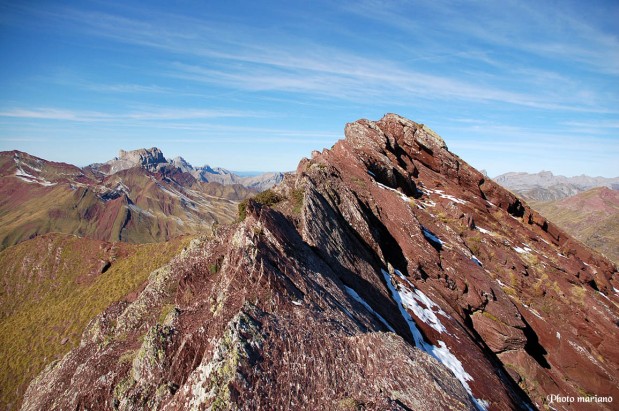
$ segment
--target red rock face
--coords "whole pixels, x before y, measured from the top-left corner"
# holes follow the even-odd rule
[[[346,126],[346,139],[300,163],[297,172],[274,189],[285,199],[271,208],[250,201],[244,222],[220,229],[213,240],[198,241],[174,261],[152,275],[148,285],[134,301],[116,304],[92,322],[79,347],[32,382],[24,399],[23,409],[394,409],[490,409],[613,409],[614,403],[575,401],[610,397],[619,402],[618,297],[617,267],[543,219],[523,202],[449,152],[443,140],[426,127],[392,114],[375,123],[364,119]],[[551,401],[553,395],[573,398],[574,403]]]

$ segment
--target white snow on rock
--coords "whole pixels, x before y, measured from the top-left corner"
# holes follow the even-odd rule
[[[493,234],[492,231],[490,231],[478,226],[475,227],[481,232],[485,234],[489,234],[491,235]]]
[[[444,244],[439,238],[426,228],[423,225],[422,227],[421,226],[422,230],[424,236],[431,241],[438,244],[442,245]]]
[[[418,201],[419,204],[420,202],[423,206],[428,207],[432,207],[436,206],[436,203],[431,200],[427,199],[429,200],[423,201]],[[418,205],[419,208],[424,208],[422,207]]]
[[[434,189],[436,190],[434,190],[426,188],[422,191],[429,195],[430,193],[434,193],[439,195],[442,198],[444,198],[456,203],[462,204],[466,204],[466,201],[445,193],[444,194],[444,190]]]
[[[524,248],[519,247],[517,246],[512,248],[515,250],[515,251],[521,254],[523,254],[528,253],[532,251],[529,247],[525,245]]]
[[[406,202],[409,202],[409,197],[397,190],[387,186],[381,183],[377,182],[375,183],[381,188],[394,192],[399,195],[402,200]]]
[[[431,345],[425,341],[415,322],[407,310],[407,308],[414,312],[420,319],[425,320],[417,314],[415,306],[422,299],[421,294],[429,304],[424,311],[431,311],[440,327],[444,328],[434,313],[431,309],[434,306],[439,307],[419,290],[415,289],[414,293],[400,283],[396,287],[392,282],[392,277],[386,270],[380,269],[393,298],[396,302],[401,313],[408,325],[417,347],[431,355],[449,369],[462,384],[479,410],[486,410],[489,405],[487,401],[476,399],[472,394],[468,381],[474,380],[464,369],[461,362],[458,359],[449,349],[443,341],[438,340],[438,346]],[[397,275],[403,277],[399,271],[395,270]],[[427,323],[434,328],[431,322]],[[405,278],[408,284],[412,284]],[[414,294],[418,297],[417,298],[412,295]]]
[[[522,305],[526,308],[534,315],[540,319],[543,319],[541,320],[545,321],[544,319],[536,310],[529,306],[523,303]]]
[[[482,267],[483,265],[479,259],[474,255],[472,255],[471,260],[475,262],[478,266]]]
[[[412,291],[405,287],[403,287],[398,290],[404,306],[412,311],[419,319],[440,333],[447,333],[447,330],[436,315],[438,313],[448,318],[447,314],[442,311],[439,306],[432,301],[420,290],[416,288]],[[434,309],[438,310],[435,313]]]
[[[15,174],[15,176],[23,181],[30,183],[35,183],[39,184],[43,186],[53,186],[57,184],[48,181],[44,179],[39,178],[29,174],[22,169],[18,168]]]
[[[369,305],[363,298],[358,295],[355,290],[349,287],[344,286],[348,294],[354,299],[361,304],[371,313],[377,318],[384,324],[386,328],[395,333],[395,331],[389,323]]]

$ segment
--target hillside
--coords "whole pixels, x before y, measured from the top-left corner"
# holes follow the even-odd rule
[[[123,160],[113,166],[99,167],[90,166],[83,169],[67,164],[50,162],[18,151],[0,153],[0,249],[43,234],[54,232],[70,234],[106,241],[122,241],[134,243],[160,242],[182,235],[209,234],[216,224],[229,224],[235,220],[238,202],[252,194],[251,190],[239,185],[224,186],[218,183],[206,183],[198,181],[191,175],[166,163],[156,163],[164,157],[154,149],[125,153]]]
[[[195,241],[165,268],[152,272],[146,285],[125,302],[113,304],[87,326],[79,345],[44,370],[27,388],[22,409],[236,409],[497,410],[547,408],[550,394],[587,398],[619,398],[619,328],[619,285],[616,268],[610,261],[580,244],[509,192],[487,178],[448,150],[444,141],[427,127],[390,113],[379,121],[360,120],[346,126],[344,140],[300,163],[297,170],[270,191],[242,203],[242,221],[219,229],[209,241]],[[580,409],[611,410],[614,404],[600,401],[577,405]],[[554,402],[553,410],[574,410],[574,404]]]
[[[30,380],[44,369],[45,365],[57,360],[79,344],[80,337],[89,322],[111,304],[123,299],[131,301],[147,280],[150,272],[166,263],[190,242],[188,238],[180,238],[161,244],[143,244],[111,243],[68,235],[46,234],[0,251],[0,364],[0,409],[15,409]]]
[[[603,187],[599,187],[559,200],[546,202],[534,201],[530,205],[567,232],[594,249],[601,252],[619,265],[619,191]]]
[[[556,175],[549,171],[543,171],[536,173],[512,172],[503,174],[493,178],[496,182],[520,196],[529,201],[551,201],[569,197],[596,187],[619,188],[619,177],[614,178],[592,177],[584,175],[571,177]]]

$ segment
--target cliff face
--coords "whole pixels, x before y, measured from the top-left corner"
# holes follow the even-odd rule
[[[361,120],[346,126],[346,139],[300,163],[297,171],[274,189],[272,207],[249,201],[244,222],[219,229],[213,240],[196,241],[170,264],[152,273],[149,283],[135,300],[116,303],[89,324],[79,347],[45,370],[29,387],[22,404],[24,410],[51,409],[425,409],[492,410],[544,408],[549,395],[619,397],[617,370],[619,365],[617,272],[613,264],[566,235],[511,194],[449,152],[443,140],[426,127],[392,114],[377,122]],[[612,403],[586,403],[578,409],[611,409]],[[553,403],[555,409],[573,409],[574,404]]]

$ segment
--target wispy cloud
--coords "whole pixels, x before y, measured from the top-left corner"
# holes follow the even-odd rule
[[[571,3],[561,7],[554,3],[540,2],[532,3],[510,0],[501,2],[500,7],[494,2],[464,2],[452,1],[440,2],[424,0],[415,3],[414,8],[407,2],[364,0],[359,2],[345,3],[347,11],[356,15],[375,20],[387,25],[415,35],[437,36],[442,39],[451,35],[456,38],[477,40],[481,44],[490,44],[511,50],[533,54],[542,58],[556,58],[570,64],[577,62],[590,70],[615,75],[619,74],[619,39],[616,31],[611,34],[602,31],[587,22],[586,16],[595,13],[595,7],[583,4]],[[599,8],[598,19],[602,17],[607,18],[610,24],[619,16],[619,6],[608,3]],[[429,30],[419,23],[421,17],[432,20],[434,26]],[[467,40],[467,47],[474,48],[478,46]],[[452,44],[454,49],[461,47],[461,43]],[[445,43],[437,40],[443,49]]]
[[[69,19],[89,34],[128,44],[163,50],[174,55],[200,59],[198,63],[178,63],[159,73],[180,79],[250,91],[275,91],[357,101],[402,101],[406,104],[416,98],[445,100],[456,99],[481,103],[495,102],[545,110],[560,110],[584,112],[611,112],[609,108],[592,98],[590,102],[574,97],[579,94],[571,88],[562,93],[563,87],[538,87],[551,80],[554,84],[567,82],[564,77],[549,71],[537,71],[534,77],[521,69],[519,79],[535,78],[537,87],[522,91],[501,87],[501,83],[513,82],[514,77],[505,80],[498,78],[489,85],[463,78],[454,71],[447,74],[432,73],[408,66],[411,60],[435,59],[435,54],[396,61],[382,57],[369,57],[333,46],[327,46],[303,39],[283,35],[277,40],[256,29],[251,33],[246,28],[196,20],[182,16],[167,16],[165,22],[139,20],[98,12],[86,12],[69,10],[59,18]],[[372,5],[373,13],[367,15],[407,28],[418,26],[414,21],[386,7],[379,8]],[[507,38],[501,40],[501,33],[491,34],[481,25],[458,20],[456,26],[467,35],[491,39],[495,42],[511,42]],[[488,59],[487,54],[476,50],[466,52],[454,50],[445,54],[456,57]],[[119,91],[131,89],[119,87]]]
[[[116,113],[89,111],[67,110],[63,109],[49,108],[27,109],[16,108],[7,110],[0,111],[0,117],[11,118],[20,118],[42,120],[59,120],[77,122],[114,122],[130,120],[159,121],[197,119],[226,118],[233,117],[256,117],[261,115],[254,112],[227,110],[196,109],[192,108],[184,109],[155,109],[143,111],[137,111],[126,113]]]

